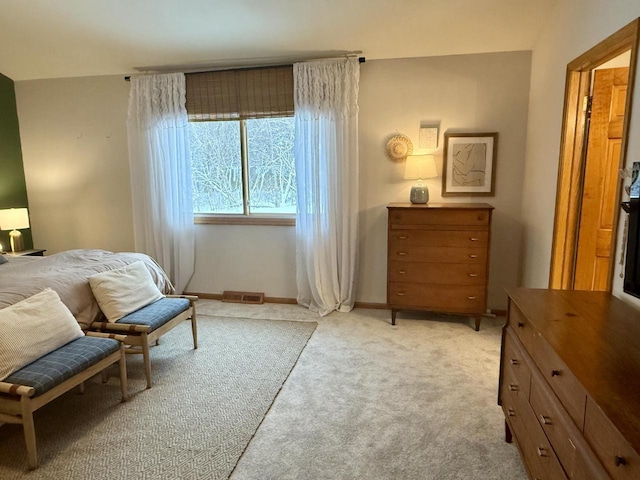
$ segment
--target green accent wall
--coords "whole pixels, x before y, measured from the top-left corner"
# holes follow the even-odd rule
[[[21,147],[14,85],[14,81],[0,73],[0,209],[11,208],[28,207],[28,202]],[[26,249],[33,248],[31,229],[21,230],[23,236]],[[6,250],[10,249],[8,231],[0,231],[0,241]]]

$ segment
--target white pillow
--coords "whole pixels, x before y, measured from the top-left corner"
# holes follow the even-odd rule
[[[10,306],[0,309],[0,382],[12,373],[56,349],[84,335],[73,315],[60,299],[57,293],[48,288],[41,292]]]
[[[142,261],[138,261],[121,268],[100,273],[89,277],[89,282],[94,295],[102,311],[110,322],[115,322],[126,315],[139,309],[164,297],[155,284],[151,275]]]

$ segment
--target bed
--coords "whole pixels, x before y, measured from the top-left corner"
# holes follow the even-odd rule
[[[67,251],[44,257],[22,257],[4,256],[8,261],[0,265],[0,309],[16,303],[29,297],[48,287],[57,292],[63,302],[67,306],[83,329],[88,328],[91,323],[102,319],[102,313],[93,295],[87,278],[97,273],[122,267],[141,260],[149,271],[154,281],[162,293],[167,294],[174,293],[174,287],[160,266],[149,256],[138,253],[116,253],[104,250],[90,249],[80,249]]]

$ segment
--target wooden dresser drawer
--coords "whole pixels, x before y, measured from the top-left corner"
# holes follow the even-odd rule
[[[526,351],[531,352],[533,349],[536,333],[533,327],[529,321],[512,301],[509,305],[508,321],[509,325],[523,345]]]
[[[477,312],[485,305],[485,286],[462,286],[427,284],[399,283],[389,282],[389,305],[406,306],[404,307],[418,306],[426,310],[430,310],[456,313]]]
[[[517,417],[524,426],[525,433],[514,432],[519,441],[526,462],[530,470],[537,473],[537,478],[546,479],[563,479],[567,478],[561,465],[550,443],[538,422],[533,411],[529,405],[529,400],[522,385],[509,365],[504,365],[502,372],[503,376],[501,396],[502,402],[506,402],[514,410]]]
[[[535,336],[535,343],[532,354],[534,360],[543,376],[563,405],[576,425],[582,430],[584,423],[584,417],[586,398],[586,391],[573,374],[553,349],[541,335]]]
[[[587,401],[584,428],[584,436],[607,471],[614,480],[635,480],[640,479],[640,457],[620,434],[616,428],[602,411],[589,397]]]
[[[531,376],[531,372],[527,362],[525,359],[525,354],[521,351],[518,340],[516,339],[512,329],[507,329],[507,334],[505,335],[505,339],[503,355],[503,361],[508,365],[509,365],[519,382],[527,398],[529,397]]]
[[[389,220],[391,225],[451,225],[482,226],[489,226],[490,212],[486,210],[467,210],[437,209],[429,210],[426,215],[423,210],[417,209],[390,209]]]
[[[530,403],[542,428],[551,442],[556,453],[562,462],[570,477],[573,470],[573,465],[575,458],[575,446],[570,438],[569,431],[569,425],[573,422],[559,405],[553,401],[553,394],[543,382],[534,378],[531,383]]]
[[[389,241],[391,246],[420,246],[443,247],[479,247],[486,248],[489,240],[489,234],[488,230],[425,230],[412,229],[414,230],[392,230],[389,235]]]
[[[487,261],[487,252],[486,248],[469,248],[447,247],[430,247],[408,246],[398,246],[391,245],[388,249],[389,261],[417,262],[440,263],[472,263],[486,265]]]
[[[390,282],[419,283],[429,283],[445,285],[484,285],[486,281],[486,268],[485,264],[466,263],[456,264],[424,263],[414,263],[398,261],[391,261],[389,264],[388,277]]]

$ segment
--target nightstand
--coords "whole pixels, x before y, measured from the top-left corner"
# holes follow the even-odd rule
[[[24,250],[17,252],[6,252],[5,254],[9,256],[19,257],[20,256],[44,256],[44,251],[45,253],[46,249],[26,249],[28,250]]]

